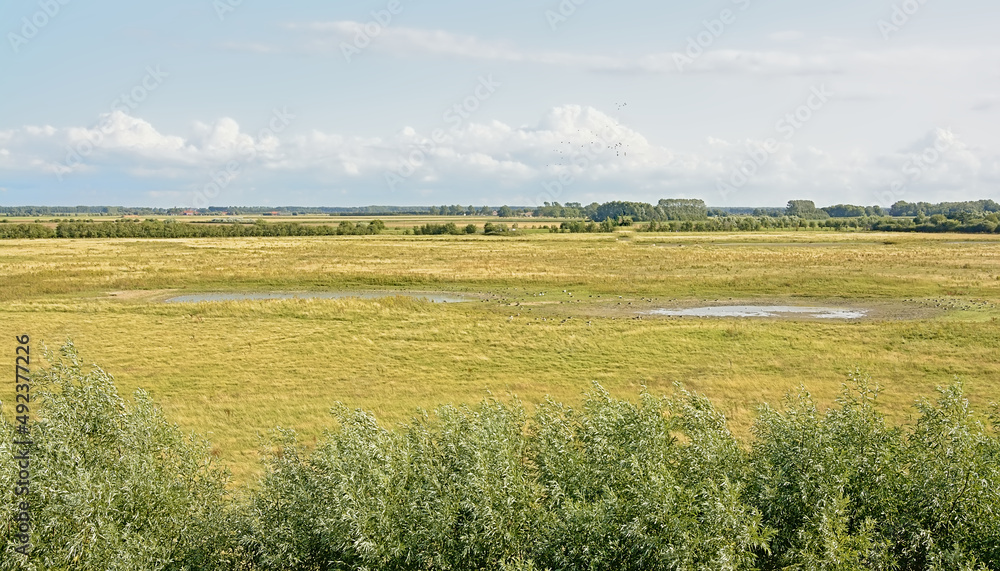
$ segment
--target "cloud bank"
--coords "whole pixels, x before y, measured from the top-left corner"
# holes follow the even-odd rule
[[[468,196],[462,204],[496,200],[514,204],[621,199],[654,199],[671,196],[699,197],[715,205],[778,204],[790,198],[815,198],[819,203],[844,202],[887,205],[897,200],[923,200],[977,197],[1000,198],[1000,156],[995,152],[969,146],[948,129],[934,129],[903,148],[872,156],[854,152],[836,154],[792,141],[777,141],[764,161],[759,151],[767,141],[708,138],[691,148],[671,149],[651,143],[641,132],[592,107],[565,104],[551,109],[532,124],[517,127],[497,121],[463,123],[451,129],[422,133],[408,126],[389,136],[368,138],[318,131],[283,131],[295,118],[278,109],[269,126],[255,133],[245,131],[234,119],[222,118],[211,124],[194,123],[187,137],[167,133],[146,121],[118,111],[102,115],[95,124],[84,127],[27,126],[0,132],[0,176],[28,182],[45,192],[55,192],[102,179],[116,180],[156,194],[136,195],[133,204],[150,197],[179,206],[189,206],[213,184],[218,188],[210,196],[212,204],[250,203],[257,199],[284,204],[297,188],[314,191],[312,202],[327,204],[414,203],[414,195],[434,204],[436,196]],[[261,185],[291,191],[275,196],[256,191]],[[724,185],[742,171],[741,185],[722,191]],[[114,202],[129,203],[128,196]]]

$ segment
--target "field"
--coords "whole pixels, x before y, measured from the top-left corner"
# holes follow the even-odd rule
[[[26,333],[51,347],[72,338],[85,359],[99,364],[115,376],[122,392],[147,389],[175,423],[210,438],[214,452],[242,482],[259,470],[257,437],[278,426],[293,427],[310,439],[332,424],[327,412],[336,401],[372,411],[386,424],[407,420],[419,408],[447,402],[476,402],[488,394],[535,403],[546,397],[573,403],[595,380],[617,396],[636,397],[643,384],[655,393],[669,393],[676,381],[713,399],[745,437],[759,403],[776,401],[802,383],[822,402],[831,402],[853,370],[866,372],[883,387],[882,405],[899,421],[912,412],[912,402],[959,378],[977,406],[1000,397],[1000,239],[989,236],[806,232],[735,234],[551,234],[538,232],[519,237],[385,235],[306,238],[152,240],[45,240],[0,242],[0,329],[6,332],[5,351],[13,356],[14,335]],[[854,321],[817,320],[657,318],[644,313],[655,308],[731,302],[859,307],[869,310],[870,318]],[[429,303],[407,297],[242,301],[169,305],[162,300],[180,293],[230,291],[326,291],[330,290],[468,293],[475,301],[452,304]],[[14,385],[0,386],[0,399],[9,404]],[[389,227],[402,227],[431,220],[424,217]]]

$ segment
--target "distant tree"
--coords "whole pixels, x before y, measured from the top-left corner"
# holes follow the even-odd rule
[[[846,204],[839,204],[832,206],[826,207],[821,210],[825,211],[830,217],[838,218],[855,217],[865,216],[867,212],[865,207]]]
[[[802,219],[812,219],[827,218],[830,216],[824,211],[818,210],[813,201],[807,200],[792,200],[788,202],[785,212],[786,216],[796,216]]]
[[[661,199],[658,203],[657,207],[661,212],[661,218],[668,220],[705,220],[708,216],[708,209],[704,201],[699,199]]]
[[[816,209],[814,202],[807,200],[790,200],[787,205],[785,212],[786,215],[791,216],[797,216],[801,218],[805,218],[808,217],[814,213]]]
[[[504,205],[498,209],[498,213],[499,217],[505,218],[514,217],[514,211],[508,206]]]
[[[632,221],[647,221],[657,219],[658,217],[656,210],[653,206],[647,203],[615,201],[599,205],[594,213],[590,218],[595,221],[600,222],[608,219],[618,221],[628,216]]]

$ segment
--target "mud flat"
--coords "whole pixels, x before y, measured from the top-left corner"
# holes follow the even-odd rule
[[[391,291],[346,291],[304,292],[213,292],[186,294],[167,298],[164,303],[189,303],[257,300],[288,299],[331,299],[354,298],[373,299],[399,296],[410,297],[436,303],[457,303],[474,301],[473,297],[431,292]]]
[[[723,305],[721,306],[712,306],[670,309],[666,308],[655,309],[647,313],[654,315],[685,317],[747,318],[797,318],[843,320],[861,319],[868,315],[868,310],[856,308],[842,308],[775,305]]]

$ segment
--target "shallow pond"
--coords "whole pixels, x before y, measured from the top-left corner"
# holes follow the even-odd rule
[[[654,315],[702,317],[775,317],[779,318],[800,317],[819,319],[858,319],[867,316],[867,310],[822,307],[778,306],[745,306],[714,306],[678,309],[659,309],[649,312]]]
[[[166,299],[165,303],[184,303],[283,299],[325,299],[358,298],[372,299],[399,296],[409,297],[437,303],[456,303],[473,301],[473,298],[449,294],[418,292],[400,292],[329,291],[325,292],[246,292],[204,293],[181,295]]]

